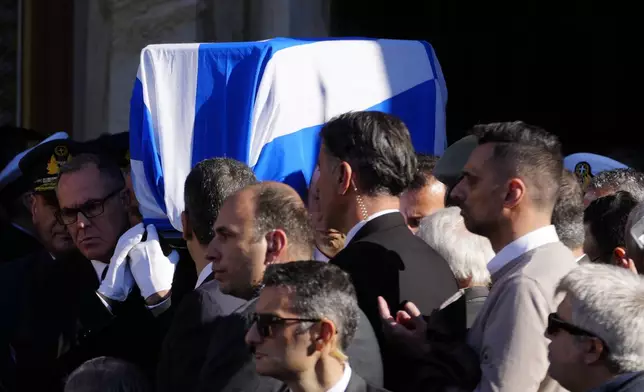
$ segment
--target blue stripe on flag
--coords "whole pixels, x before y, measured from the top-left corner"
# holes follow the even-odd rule
[[[139,160],[144,162],[144,166],[145,178],[157,204],[164,213],[167,213],[164,197],[164,187],[163,170],[156,144],[154,140],[154,130],[152,124],[150,111],[145,105],[143,97],[143,87],[141,81],[137,78],[134,86],[131,100],[130,119],[130,151],[131,159]]]
[[[191,163],[193,167],[199,162],[210,157],[221,157],[226,156],[244,162],[248,161],[249,143],[255,97],[266,65],[270,59],[277,51],[290,47],[312,43],[308,41],[281,38],[268,41],[252,43],[204,44],[199,45],[198,72],[192,154]]]
[[[319,131],[323,125],[319,124],[275,139],[263,147],[257,163],[253,168],[257,177],[262,181],[271,180],[284,182],[296,189],[300,195],[304,197],[317,160],[319,148]],[[435,91],[436,85],[434,80],[430,80],[367,109],[368,110],[380,111],[394,114],[403,120],[409,129],[416,151],[433,154],[434,142],[435,110]]]

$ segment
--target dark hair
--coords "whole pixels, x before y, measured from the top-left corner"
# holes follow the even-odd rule
[[[417,163],[417,171],[408,189],[411,190],[417,190],[421,189],[427,185],[439,158],[435,156],[421,153],[416,153]]]
[[[303,202],[293,189],[283,184],[267,182],[260,184],[254,197],[255,203],[255,231],[257,239],[273,229],[283,229],[288,238],[290,251],[302,258],[312,257],[314,243],[314,233],[308,212]]]
[[[510,176],[520,176],[530,187],[529,195],[535,205],[545,209],[553,209],[559,190],[563,168],[563,160],[561,152],[561,146],[557,137],[540,128],[518,121],[516,122],[495,123],[485,125],[479,140],[479,145],[494,143],[494,157],[496,169]]]
[[[409,132],[404,123],[399,119],[391,115],[374,111],[363,111],[346,113],[331,120],[324,125],[320,134],[324,146],[330,155],[342,161],[349,163],[358,176],[357,186],[361,192],[367,195],[375,195],[382,194],[396,196],[400,195],[411,183],[416,172],[416,159]]]
[[[246,164],[230,158],[211,158],[198,163],[187,176],[184,186],[185,211],[190,225],[200,244],[207,245],[214,236],[213,226],[225,199],[232,194],[249,185],[257,183],[257,179],[252,171]]]
[[[584,241],[584,224],[583,220],[584,216],[583,191],[579,182],[575,174],[568,170],[564,170],[562,176],[561,184],[557,200],[555,204],[552,216],[552,221],[561,242],[569,248],[573,249],[582,248]]]
[[[85,168],[90,165],[95,165],[102,177],[104,177],[114,188],[118,187],[122,188],[125,187],[125,179],[123,173],[116,162],[112,158],[102,155],[84,153],[73,157],[70,161],[61,166],[58,176],[58,181],[65,174],[77,172]]]
[[[333,321],[339,334],[341,347],[345,351],[354,337],[358,325],[359,313],[355,289],[348,274],[333,264],[314,261],[297,261],[283,264],[273,264],[268,266],[265,273],[263,282],[266,287],[273,287],[284,286],[292,290],[293,300],[290,304],[290,310],[300,317],[314,319],[327,318]]]
[[[588,186],[588,189],[597,190],[604,189],[612,192],[621,191],[627,191],[638,201],[644,201],[644,174],[633,169],[627,168],[625,169],[617,169],[601,172],[592,178]]]
[[[599,198],[589,204],[584,213],[584,223],[589,225],[589,231],[595,241],[602,262],[609,264],[613,250],[619,246],[625,246],[625,230],[629,215],[638,203],[636,199],[629,193],[625,191],[618,191],[617,193]]]
[[[119,359],[108,357],[99,357],[90,360],[84,363],[73,372],[68,378],[65,387],[65,392],[151,392],[152,389],[148,381],[140,370],[132,364]]]

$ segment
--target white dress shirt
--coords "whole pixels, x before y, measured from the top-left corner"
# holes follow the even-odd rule
[[[342,378],[331,388],[326,392],[345,392],[347,388],[351,378],[352,371],[350,367],[348,362],[346,362],[344,366],[344,372]]]
[[[386,214],[393,213],[399,213],[399,210],[393,209],[389,209],[387,210],[383,210],[378,212],[371,215],[366,219],[359,222],[348,232],[345,240],[344,247],[348,245],[352,239],[359,231],[363,227],[370,221]]]
[[[212,272],[212,264],[208,263],[202,270],[199,274],[198,279],[196,283],[195,289],[197,289],[206,279]]]
[[[97,275],[97,280],[98,278],[99,283],[102,282],[102,275],[104,271],[108,266],[108,264],[95,260],[91,260],[92,265]]]
[[[323,262],[328,262],[330,259],[324,254],[316,247],[315,247],[314,251],[313,260]]]
[[[546,244],[558,242],[559,238],[553,225],[549,225],[533,231],[515,240],[506,246],[489,261],[488,265],[488,269],[492,275],[501,269],[511,261],[528,252]]]

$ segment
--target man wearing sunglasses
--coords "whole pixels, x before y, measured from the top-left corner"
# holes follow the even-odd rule
[[[644,390],[644,290],[644,280],[639,276],[627,270],[613,266],[593,264],[584,264],[573,270],[562,279],[557,288],[557,292],[566,295],[555,313],[549,315],[545,336],[552,341],[548,347],[549,375],[571,392],[632,392]]]
[[[267,268],[263,281],[264,286],[257,301],[252,327],[247,331],[246,341],[254,350],[256,369],[259,374],[283,381],[291,391],[310,392],[319,391],[358,392],[385,391],[370,385],[351,369],[346,353],[358,327],[359,313],[355,290],[348,274],[332,264],[309,261],[298,261],[284,264],[271,265]]]
[[[247,300],[246,304],[228,316],[220,318],[213,325],[208,353],[201,370],[197,391],[278,390],[284,386],[267,377],[259,377],[255,370],[254,358],[250,353],[244,339],[246,332],[250,326],[258,296],[263,286],[262,282],[267,266],[312,258],[314,243],[314,235],[307,210],[297,192],[285,184],[266,182],[247,187],[226,199],[214,224],[215,236],[208,246],[207,258],[211,260],[214,274],[222,292]],[[348,352],[354,370],[373,384],[382,383],[382,366],[376,337],[365,316],[361,313],[361,319],[355,339]]]

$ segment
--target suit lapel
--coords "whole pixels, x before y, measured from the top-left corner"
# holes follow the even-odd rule
[[[352,372],[350,380],[348,385],[346,389],[346,392],[365,392],[367,389],[367,385],[364,379],[363,379],[354,372]]]

